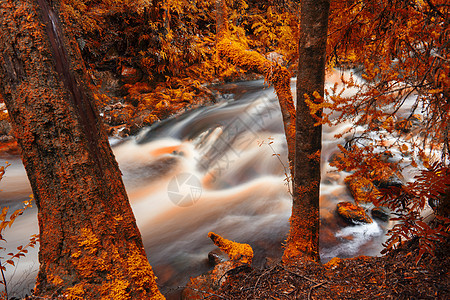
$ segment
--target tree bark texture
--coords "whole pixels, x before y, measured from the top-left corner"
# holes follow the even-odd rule
[[[313,101],[317,98],[312,95],[315,91],[323,98],[325,72],[327,28],[330,0],[301,0],[301,10],[299,52],[299,61],[297,83],[297,98],[295,152],[293,206],[290,221],[290,229],[285,250],[283,256],[283,261],[287,263],[296,258],[305,258],[319,262],[319,196],[320,174],[321,138],[322,127],[313,125],[318,121],[311,114],[308,106],[305,101],[306,96]],[[321,117],[321,110],[315,116]]]
[[[229,29],[228,25],[227,10],[227,5],[225,0],[217,0],[215,1],[216,13],[216,36],[219,41],[223,36],[227,34]]]
[[[35,290],[36,296],[52,298],[63,295],[70,299],[163,299],[156,286],[152,269],[147,260],[140,235],[123,184],[120,171],[110,148],[106,134],[93,103],[78,46],[60,19],[61,12],[57,1],[39,0],[0,0],[0,91],[6,104],[17,140],[22,150],[22,158],[37,204],[40,233],[39,270]]]

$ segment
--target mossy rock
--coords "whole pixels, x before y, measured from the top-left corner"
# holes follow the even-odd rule
[[[345,221],[351,224],[372,223],[373,221],[366,213],[364,209],[361,207],[357,205],[350,202],[341,202],[337,204],[337,211],[338,215],[342,217]]]

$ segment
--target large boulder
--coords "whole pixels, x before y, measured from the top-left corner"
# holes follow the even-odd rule
[[[345,221],[351,224],[372,223],[373,221],[367,214],[365,210],[361,207],[350,202],[339,202],[337,205],[337,211],[338,215],[342,217]]]
[[[382,195],[381,189],[388,189],[394,187],[400,187],[404,185],[404,181],[401,173],[389,166],[382,166],[374,170],[366,177],[356,174],[349,175],[344,180],[348,188],[356,203],[362,203],[367,202],[376,203],[377,201]]]

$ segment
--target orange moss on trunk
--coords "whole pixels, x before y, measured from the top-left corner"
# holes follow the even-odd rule
[[[0,2],[0,90],[7,108],[18,144],[22,150],[22,159],[36,200],[40,233],[39,269],[34,295],[45,298],[65,297],[69,299],[163,299],[157,288],[154,275],[145,253],[139,231],[122,181],[121,174],[95,107],[77,43],[58,16],[61,8],[56,0],[49,4],[46,0],[6,0]]]
[[[319,229],[320,225],[319,212],[320,166],[320,158],[322,130],[321,125],[315,125],[322,117],[322,110],[318,110],[315,114],[312,114],[306,100],[310,99],[323,100],[324,90],[326,51],[328,16],[330,4],[329,0],[301,0],[301,19],[299,49],[299,59],[297,83],[297,95],[296,120],[294,181],[292,214],[290,220],[290,228],[283,257],[283,262],[288,263],[294,260],[304,258],[318,262],[320,261],[319,250]]]

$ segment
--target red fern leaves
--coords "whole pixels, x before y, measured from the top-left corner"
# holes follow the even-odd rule
[[[423,170],[415,177],[415,181],[407,184],[406,186],[387,190],[383,190],[384,194],[379,200],[380,204],[389,207],[397,217],[391,220],[398,222],[388,233],[389,237],[385,244],[385,248],[382,253],[386,253],[395,249],[404,241],[408,241],[412,239],[418,239],[419,245],[419,253],[416,259],[416,264],[426,252],[433,255],[437,244],[444,242],[449,236],[450,222],[448,205],[450,189],[450,168],[438,162],[429,166],[428,170]],[[428,215],[424,213],[428,207],[432,208]]]

